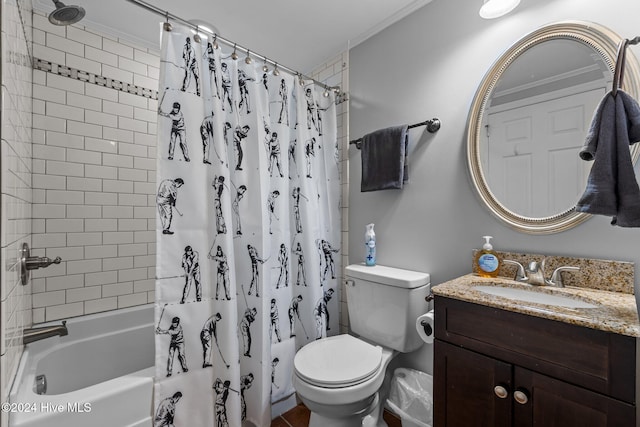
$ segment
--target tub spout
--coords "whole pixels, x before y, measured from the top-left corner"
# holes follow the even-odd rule
[[[68,335],[68,331],[66,325],[66,321],[62,321],[61,325],[42,327],[32,328],[28,328],[23,331],[23,343],[24,345],[47,338],[55,336],[64,336]]]

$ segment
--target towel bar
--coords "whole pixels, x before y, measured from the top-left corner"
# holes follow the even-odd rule
[[[408,130],[409,129],[422,126],[427,126],[427,131],[430,133],[434,133],[438,131],[441,126],[441,121],[437,118],[433,118],[433,119],[407,126]],[[355,144],[357,149],[360,149],[363,138],[358,138],[349,142],[350,145]]]

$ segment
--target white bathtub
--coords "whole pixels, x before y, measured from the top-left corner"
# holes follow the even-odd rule
[[[9,427],[147,427],[151,425],[154,365],[153,304],[70,319],[67,323],[68,336],[49,338],[26,345],[10,395],[11,409],[9,421]],[[35,394],[35,383],[37,375],[45,375],[47,380],[47,394]]]

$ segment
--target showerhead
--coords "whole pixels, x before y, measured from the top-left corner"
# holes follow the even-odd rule
[[[85,16],[85,11],[83,7],[77,6],[67,6],[58,0],[53,0],[57,10],[52,11],[49,15],[48,19],[52,24],[61,26],[68,25],[75,23],[79,21]]]

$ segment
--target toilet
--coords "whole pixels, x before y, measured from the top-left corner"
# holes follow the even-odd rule
[[[298,351],[294,359],[293,385],[302,401],[311,411],[309,427],[381,427],[386,426],[380,415],[383,405],[379,393],[390,361],[399,353],[407,353],[418,349],[424,343],[417,333],[415,324],[417,317],[429,310],[429,304],[425,299],[430,291],[430,274],[377,265],[372,267],[358,264],[346,267],[346,291],[350,328],[354,335],[344,334],[325,338],[309,343]]]

